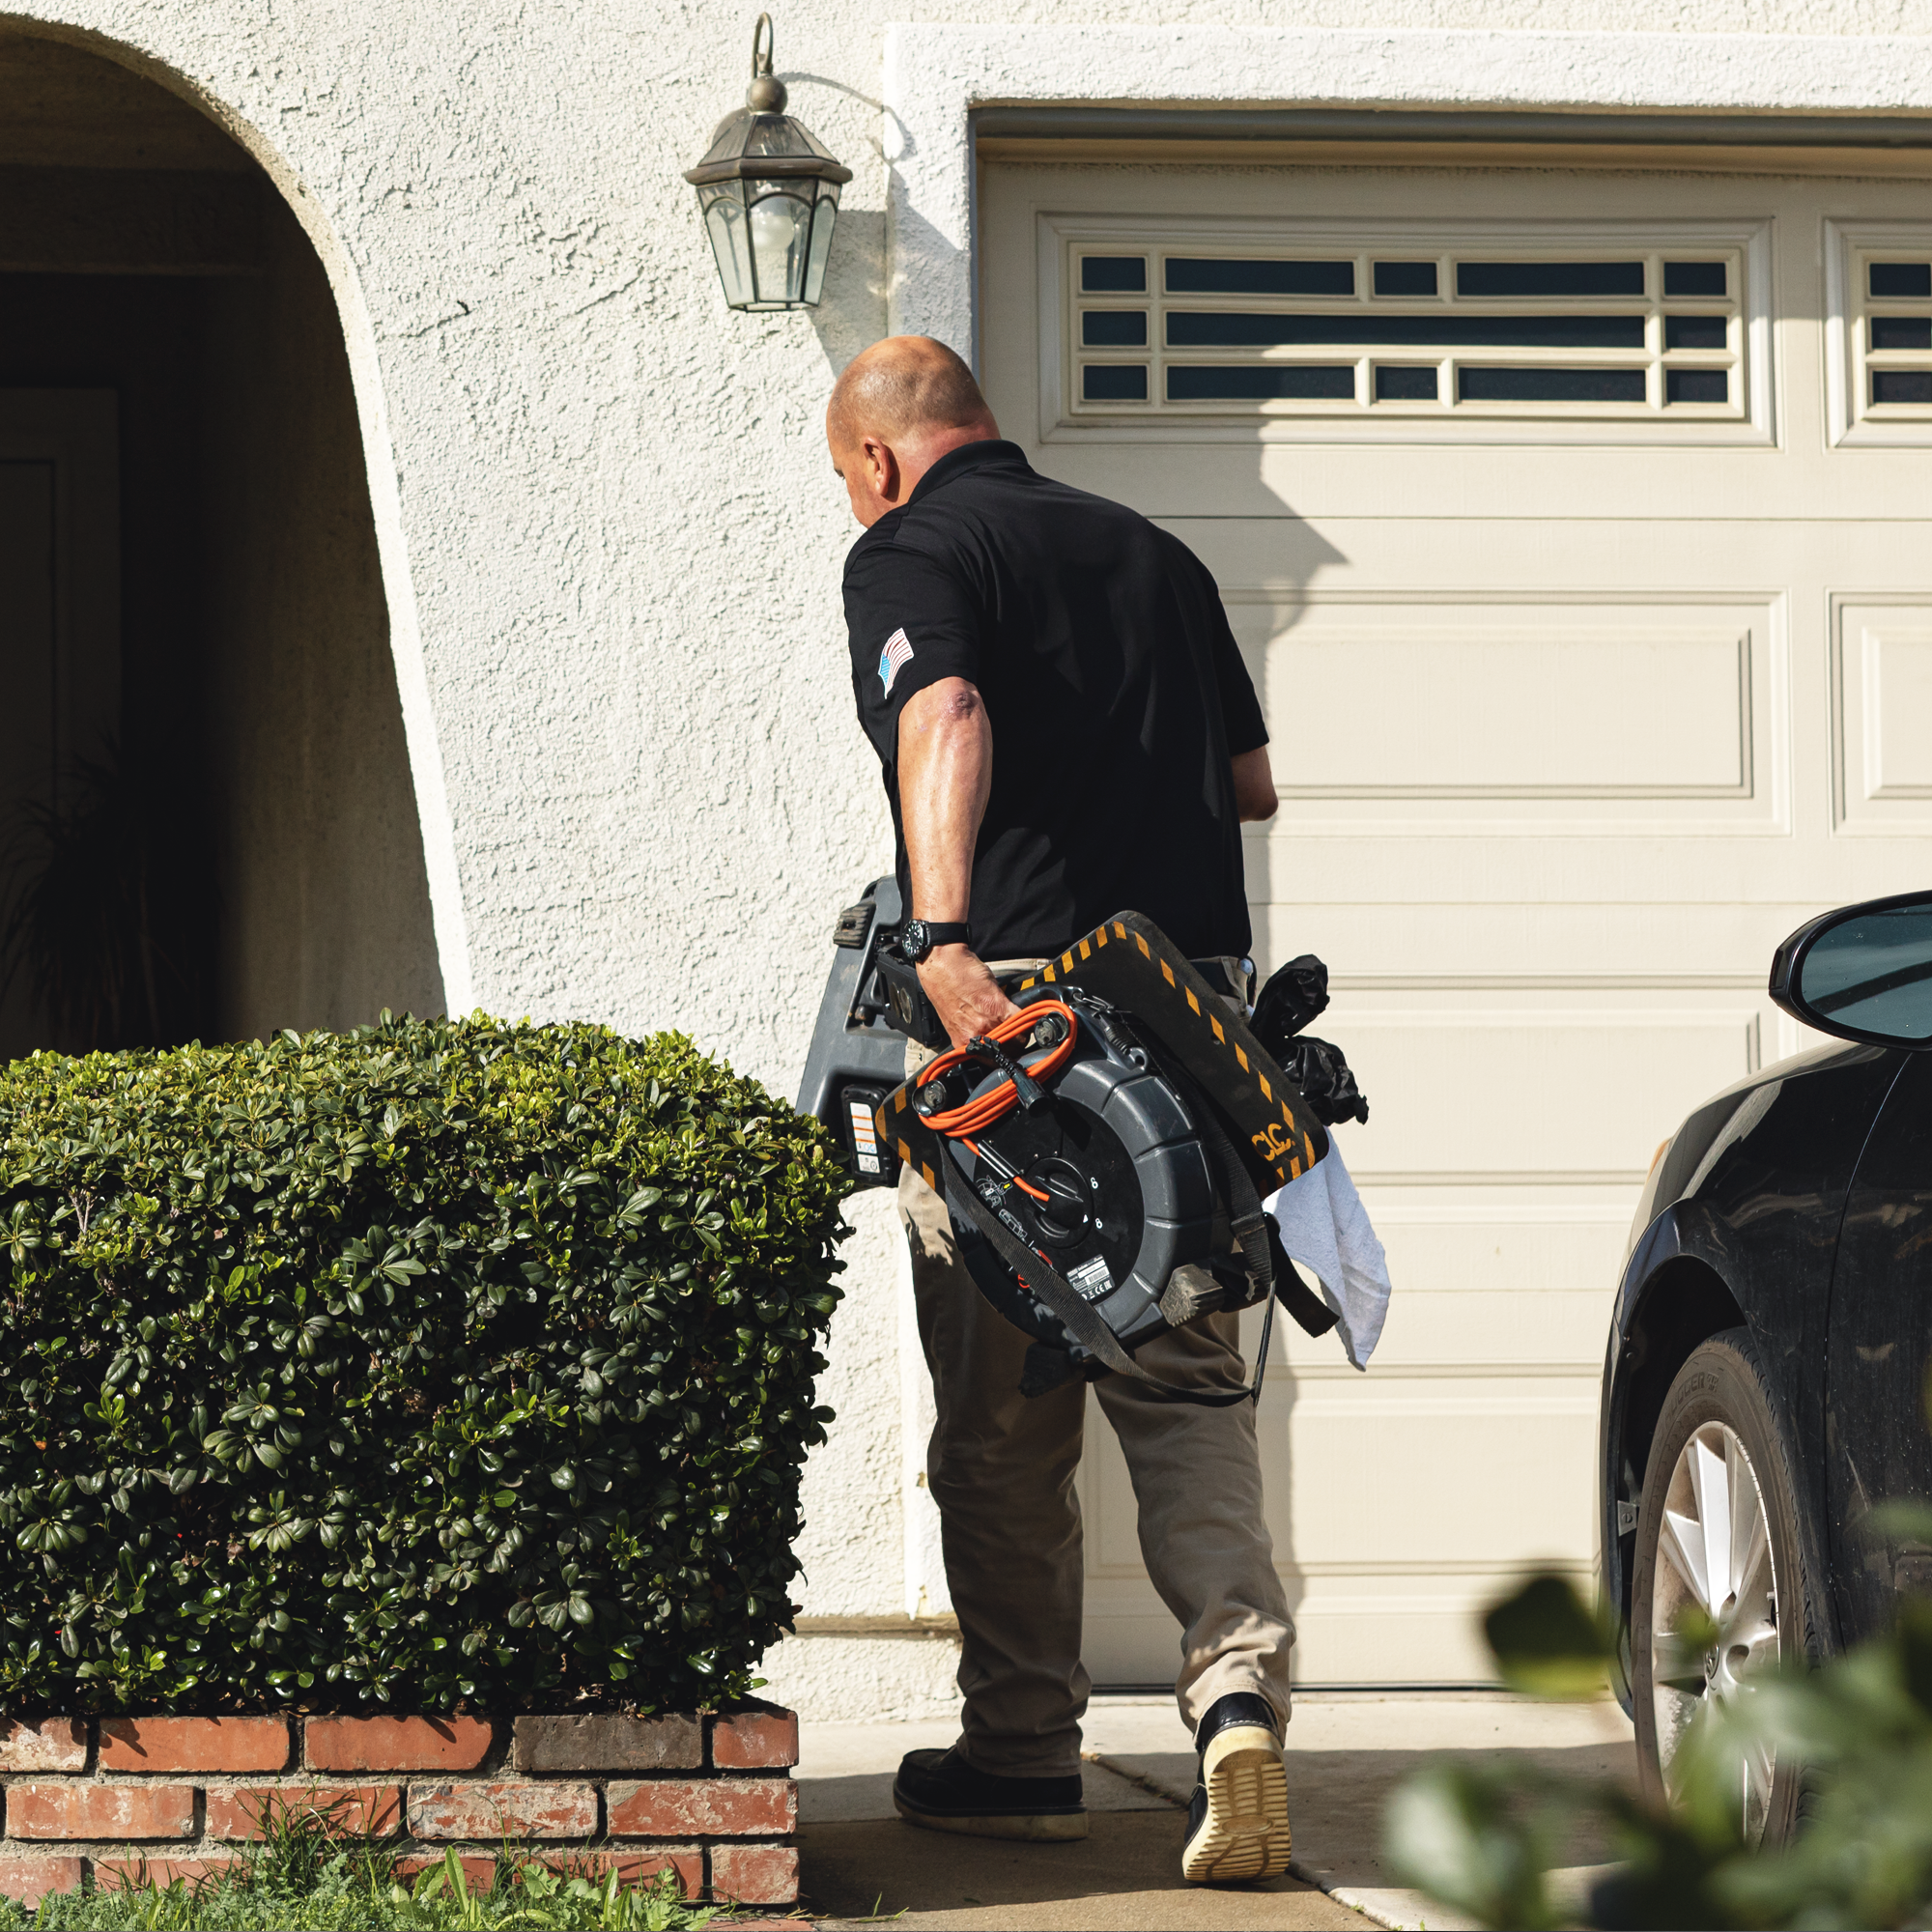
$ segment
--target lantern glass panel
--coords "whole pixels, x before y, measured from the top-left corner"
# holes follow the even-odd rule
[[[822,183],[814,211],[804,294],[805,303],[815,306],[820,302],[836,221],[838,196],[838,184]]]
[[[802,299],[811,225],[811,203],[786,191],[760,193],[750,209],[751,247],[758,305],[797,303]],[[753,182],[747,186],[753,195],[769,185]]]
[[[726,184],[705,191],[704,219],[728,307],[743,308],[755,299],[749,220],[736,184]]]

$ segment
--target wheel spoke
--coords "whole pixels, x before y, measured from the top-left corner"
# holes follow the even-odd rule
[[[1731,1592],[1731,1497],[1728,1457],[1715,1452],[1705,1439],[1708,1430],[1699,1431],[1688,1446],[1691,1459],[1690,1475],[1703,1533],[1706,1608],[1715,1615]]]
[[[1674,1803],[1680,1795],[1681,1775],[1675,1762],[1685,1734],[1702,1707],[1702,1697],[1662,1689],[1655,1698],[1659,1752],[1667,1797]]]
[[[1708,1609],[1710,1598],[1704,1560],[1704,1541],[1701,1528],[1695,1518],[1664,1510],[1660,1534],[1660,1553],[1665,1556],[1696,1602]]]
[[[1735,1624],[1741,1632],[1755,1630],[1759,1627],[1775,1628],[1776,1615],[1773,1567],[1771,1563],[1768,1528],[1760,1499],[1750,1513],[1748,1535],[1735,1573]],[[1749,1640],[1741,1634],[1736,1640]]]

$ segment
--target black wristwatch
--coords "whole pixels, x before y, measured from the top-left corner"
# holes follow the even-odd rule
[[[971,945],[969,925],[964,922],[932,923],[914,918],[906,921],[901,929],[901,948],[906,958],[916,965],[923,961],[937,946],[958,943]]]

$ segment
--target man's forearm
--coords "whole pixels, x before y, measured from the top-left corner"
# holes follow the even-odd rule
[[[977,688],[961,679],[945,679],[912,696],[900,713],[897,746],[897,781],[912,895],[908,913],[932,923],[965,920],[969,917],[974,850],[990,790],[993,748],[989,722]]]
[[[912,896],[908,912],[927,922],[946,923],[970,919],[973,858],[990,789],[993,751],[991,728],[978,690],[964,679],[943,679],[909,698],[900,713],[897,742],[897,781]],[[921,981],[954,1045],[962,1045],[1014,1009],[971,948],[957,944],[936,947],[919,968]]]

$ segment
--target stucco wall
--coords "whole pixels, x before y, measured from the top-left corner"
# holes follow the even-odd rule
[[[220,899],[216,1022],[224,1037],[261,1037],[281,1028],[345,1028],[369,1022],[384,1009],[438,1013],[444,1006],[360,439],[341,328],[321,264],[288,209],[275,201],[264,211],[265,272],[206,285],[200,377],[203,605],[209,631],[204,670]]]
[[[813,315],[727,314],[681,171],[741,95],[754,8],[693,10],[608,0],[532,10],[510,0],[349,1],[270,11],[243,0],[65,0],[40,16],[93,38],[204,102],[270,170],[322,253],[348,344],[443,983],[451,1003],[541,1016],[594,1015],[632,1031],[674,1024],[787,1094],[801,1063],[834,909],[885,865],[888,826],[870,758],[854,727],[837,586],[852,528],[818,438],[821,407],[838,368],[894,317],[963,336],[971,279],[966,107],[980,98],[1833,108],[1932,108],[1931,1],[1633,0],[1614,20],[1577,0],[1126,0],[925,6],[923,27],[889,31],[888,6],[801,0],[779,11],[777,55],[797,113],[853,168],[823,307]],[[919,1421],[887,1202],[863,1200],[827,1393],[844,1419],[811,1471],[806,1610],[848,1622],[943,1607],[919,1468]],[[945,1687],[929,1643],[900,1645],[850,1629],[846,1664],[811,1676],[826,1705],[906,1707]]]

